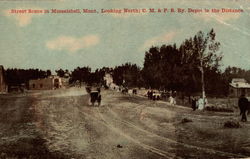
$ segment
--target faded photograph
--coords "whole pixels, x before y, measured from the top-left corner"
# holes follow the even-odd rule
[[[115,0],[96,0],[92,1],[62,0],[35,1],[17,0],[0,0],[0,27],[1,31],[0,42],[0,159],[166,159],[201,159],[205,158],[218,159],[245,158],[250,157],[250,124],[249,120],[250,98],[250,0],[181,0],[177,3],[173,0],[133,0],[129,1]]]

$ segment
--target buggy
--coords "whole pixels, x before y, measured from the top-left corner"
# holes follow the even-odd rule
[[[90,101],[92,104],[92,105],[96,104],[94,103],[97,102],[99,107],[101,103],[101,95],[99,91],[91,91],[90,94]]]
[[[86,89],[87,92],[90,96],[90,101],[93,106],[94,106],[95,102],[99,103],[98,104],[99,107],[101,103],[101,93],[100,95],[101,90],[100,87],[95,87],[87,86]]]

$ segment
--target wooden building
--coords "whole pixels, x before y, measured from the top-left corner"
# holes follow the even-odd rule
[[[47,78],[32,80],[29,81],[29,90],[49,90],[58,89],[62,87],[62,79],[60,77],[56,76],[52,76],[54,75],[47,77]]]
[[[232,97],[238,97],[242,95],[243,94],[245,94],[245,96],[250,96],[250,85],[245,79],[241,78],[234,78],[229,85],[229,96]]]

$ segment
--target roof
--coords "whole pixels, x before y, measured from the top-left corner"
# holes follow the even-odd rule
[[[250,88],[250,85],[245,79],[241,78],[236,78],[232,79],[232,82],[230,83],[230,87],[231,86],[235,88]]]
[[[233,78],[232,81],[232,83],[240,82],[247,83],[247,81],[243,78]]]

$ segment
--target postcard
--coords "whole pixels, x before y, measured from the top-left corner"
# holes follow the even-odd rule
[[[0,158],[13,159],[115,159],[204,158],[218,159],[225,158],[250,158],[250,126],[249,122],[250,94],[250,0],[132,0],[128,1],[118,0],[0,0],[0,26],[1,30],[0,43]]]

